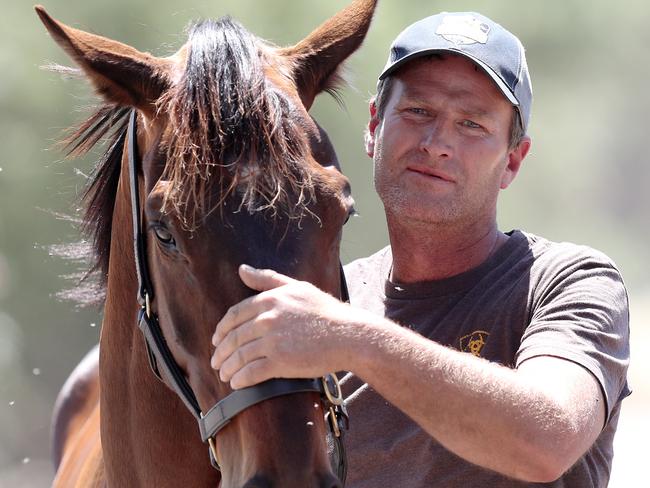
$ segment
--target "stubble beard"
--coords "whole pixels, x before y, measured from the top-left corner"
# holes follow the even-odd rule
[[[378,154],[375,159],[374,172],[374,183],[375,189],[383,204],[387,219],[418,227],[446,226],[460,220],[463,214],[461,200],[455,191],[445,194],[436,194],[433,188],[430,193],[423,189],[411,192],[406,185],[402,186],[399,180],[407,175],[401,174],[391,174],[382,160],[382,155]],[[405,168],[407,163],[403,160],[398,163],[397,168]]]
[[[417,229],[424,229],[430,232],[435,229],[451,231],[454,227],[458,230],[475,226],[480,221],[495,221],[496,197],[491,190],[487,190],[487,186],[494,186],[489,184],[482,188],[476,189],[476,194],[465,195],[462,188],[454,188],[449,192],[436,194],[434,188],[429,194],[425,191],[412,192],[405,186],[400,185],[398,179],[395,175],[380,175],[376,168],[374,181],[376,190],[383,204],[388,224],[392,223]]]

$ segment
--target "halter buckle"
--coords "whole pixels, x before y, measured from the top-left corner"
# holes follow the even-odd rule
[[[335,411],[333,406],[330,406],[329,409],[328,417],[331,427],[332,431],[337,439],[341,437],[341,433],[338,422],[338,418]]]
[[[213,457],[214,463],[214,467],[218,470],[220,470],[220,464],[217,457],[216,449],[216,445],[215,441],[213,437],[209,437],[208,440],[209,447],[211,454],[212,459]]]
[[[213,467],[220,471],[221,470],[217,455],[215,437],[211,436],[206,439],[209,445],[209,449],[211,456],[211,463]],[[200,413],[201,418],[205,418],[203,412]]]

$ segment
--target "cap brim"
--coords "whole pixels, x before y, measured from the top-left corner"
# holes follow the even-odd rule
[[[431,54],[448,52],[468,58],[481,68],[495,83],[509,101],[515,106],[519,106],[519,102],[506,84],[497,73],[484,63],[470,54],[457,49],[433,48],[413,52],[386,68],[379,76],[379,80],[382,80],[397,70],[405,64],[413,59]]]

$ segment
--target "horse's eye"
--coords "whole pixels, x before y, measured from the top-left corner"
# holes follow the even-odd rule
[[[175,240],[172,234],[164,227],[156,226],[153,230],[157,238],[160,242],[166,246],[171,246],[175,245]]]
[[[351,207],[348,213],[344,222],[344,226],[349,221],[350,217],[357,216],[358,214],[354,208],[355,207]]]

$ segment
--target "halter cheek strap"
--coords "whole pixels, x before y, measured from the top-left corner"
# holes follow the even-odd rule
[[[129,146],[128,154],[132,212],[133,232],[133,241],[136,269],[138,280],[138,301],[141,306],[138,317],[138,325],[144,335],[150,364],[154,374],[172,388],[178,395],[193,415],[198,419],[201,411],[193,391],[186,379],[184,373],[178,365],[167,345],[156,315],[151,312],[150,302],[153,298],[153,290],[146,262],[146,246],[145,235],[142,231],[141,214],[137,173],[138,153],[136,130],[136,113],[134,109],[130,115],[127,138]]]
[[[136,130],[136,111],[132,110],[130,116],[127,135],[133,230],[133,242],[138,285],[138,301],[141,306],[137,319],[138,325],[144,336],[150,365],[154,374],[174,391],[197,420],[202,440],[208,442],[210,447],[209,452],[212,465],[219,470],[214,439],[217,433],[241,412],[256,404],[269,399],[295,393],[314,392],[319,394],[329,424],[334,436],[338,462],[337,470],[340,481],[344,483],[347,472],[347,463],[342,439],[343,433],[348,427],[348,417],[344,406],[338,379],[332,374],[320,379],[274,379],[246,388],[236,390],[216,404],[204,415],[182,369],[175,360],[164,337],[156,314],[152,311],[150,303],[154,296],[152,283],[148,270],[146,256],[146,239],[142,229],[142,223],[137,172],[138,162],[138,154]],[[341,267],[341,293],[344,300],[349,301],[346,281]]]

